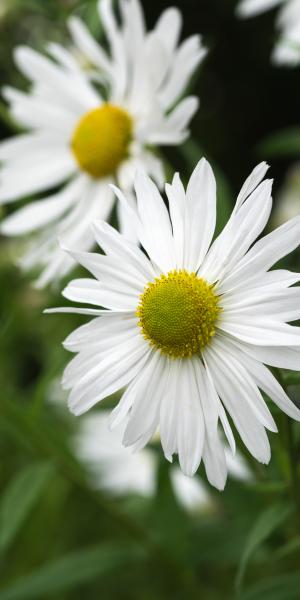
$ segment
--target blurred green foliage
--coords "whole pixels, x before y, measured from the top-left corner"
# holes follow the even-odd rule
[[[14,265],[19,247],[10,241],[0,240],[0,391],[0,600],[52,599],[57,600],[102,599],[107,600],[181,600],[201,598],[205,600],[298,600],[300,583],[300,511],[298,482],[299,478],[299,428],[277,412],[280,434],[271,436],[273,453],[271,463],[267,468],[255,463],[245,454],[253,473],[253,479],[247,482],[230,479],[223,494],[211,489],[212,509],[187,513],[178,503],[170,484],[168,463],[160,456],[157,472],[157,492],[151,500],[131,495],[117,500],[105,492],[92,490],[84,467],[73,454],[71,440],[79,421],[66,414],[52,397],[59,394],[53,383],[59,378],[69,356],[61,347],[62,339],[85,319],[75,315],[48,317],[42,314],[44,307],[61,305],[58,290],[36,291]],[[12,63],[12,51],[16,44],[25,42],[41,50],[46,40],[67,41],[66,18],[74,11],[83,17],[96,36],[101,33],[94,0],[0,0],[1,81],[6,84],[25,85]],[[220,152],[220,145],[214,132],[216,152],[204,132],[203,141],[197,123],[194,132],[197,142],[191,141],[175,152],[167,152],[169,162],[188,172],[202,154],[202,140],[212,162]],[[219,230],[226,220],[232,205],[237,173],[225,176],[219,165],[215,165],[219,185]],[[0,108],[1,133],[3,137],[11,134],[14,127],[2,102]],[[297,402],[299,377],[291,373],[284,381]],[[179,3],[190,20],[197,11],[198,2]],[[199,4],[202,10],[225,12],[216,1]],[[220,26],[218,22],[207,39],[215,45]],[[160,12],[148,1],[143,3],[152,18]],[[299,156],[298,133],[295,129],[293,155]],[[204,79],[211,85],[209,60],[204,68]],[[297,254],[287,266],[300,270]],[[227,23],[229,9],[233,23],[233,3],[229,3],[224,17]],[[291,148],[293,139],[282,139],[282,147]],[[228,139],[220,143],[227,144],[230,155],[232,140]],[[202,28],[193,21],[193,32]],[[197,477],[205,478],[202,467]]]

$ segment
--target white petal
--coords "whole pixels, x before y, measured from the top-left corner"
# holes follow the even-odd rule
[[[199,392],[194,370],[193,365],[191,360],[183,360],[181,364],[179,380],[179,386],[176,394],[178,405],[181,405],[180,415],[177,420],[177,447],[179,462],[184,474],[191,476],[195,473],[199,466],[201,460],[204,442],[205,431],[204,426],[204,421]]]
[[[177,393],[180,374],[181,364],[181,360],[171,360],[170,362],[169,381],[167,389],[162,399],[160,409],[160,416],[159,423],[161,442],[164,453],[168,460],[172,461],[172,454],[177,451],[177,419],[179,418]]]
[[[209,394],[217,408],[218,413],[222,427],[228,443],[230,447],[232,455],[235,455],[236,451],[236,445],[234,437],[228,418],[221,401],[216,391],[215,385],[206,360],[205,355],[201,355],[204,362],[205,370],[207,379],[207,383],[209,388]]]
[[[106,311],[106,313],[86,324],[78,328],[69,335],[63,343],[63,346],[68,350],[73,352],[90,351],[99,353],[104,352],[113,347],[118,343],[123,341],[124,336],[133,331],[138,331],[137,318],[131,313],[115,313],[112,311]]]
[[[128,262],[121,262],[111,257],[93,253],[79,252],[69,251],[70,255],[80,264],[90,271],[101,283],[105,287],[113,290],[120,291],[130,294],[140,294],[148,282],[146,278]]]
[[[218,361],[222,360],[224,365],[231,380],[236,389],[240,387],[240,392],[242,401],[248,403],[250,408],[262,425],[271,431],[277,432],[277,428],[274,420],[261,394],[251,376],[241,363],[239,357],[231,355],[228,358],[228,346],[226,338],[215,338],[214,343],[214,357],[218,356]]]
[[[192,36],[183,42],[177,51],[173,59],[170,74],[160,94],[160,100],[164,107],[168,108],[175,103],[178,98],[182,95],[192,74],[203,59],[206,54],[206,50],[202,47],[201,36]]]
[[[256,383],[274,402],[280,409],[293,418],[299,421],[300,419],[300,410],[289,398],[277,380],[269,370],[262,364],[256,360],[245,354],[243,349],[237,342],[226,340],[227,347],[231,353],[241,361],[247,370],[252,376]]]
[[[175,250],[177,267],[179,269],[184,269],[185,237],[185,220],[186,198],[184,187],[181,181],[179,174],[175,173],[172,184],[166,184],[166,193],[168,198],[170,214],[172,225]]]
[[[146,128],[142,136],[144,142],[149,144],[164,145],[177,145],[185,140],[188,136],[188,130],[186,129],[199,106],[199,100],[195,97],[191,96],[182,100],[167,117],[163,116],[156,123],[151,125],[149,125],[148,132]]]
[[[186,269],[193,271],[198,269],[204,258],[211,242],[215,227],[216,219],[216,182],[211,168],[209,164],[205,159],[201,159],[192,174],[187,187],[186,196],[185,229],[185,239],[186,243],[184,264]]]
[[[68,70],[72,71],[76,73],[81,70],[73,55],[61,45],[57,43],[52,42],[47,45],[47,49],[49,53],[60,65]]]
[[[240,342],[245,352],[256,359],[263,362],[268,365],[281,368],[300,371],[300,346],[296,347],[287,347],[255,346]]]
[[[168,212],[160,195],[157,188],[147,175],[138,171],[135,181],[135,188],[137,199],[138,209],[141,227],[138,233],[140,240],[150,257],[163,271],[167,272],[173,269],[175,265],[175,259],[174,246]]]
[[[48,161],[43,161],[39,164],[34,164],[12,167],[8,166],[2,170],[2,175],[0,183],[0,203],[11,202],[21,197],[43,191],[56,186],[64,181],[76,171],[76,166],[73,158],[67,149],[62,148],[61,150],[57,149],[54,155],[49,156]]]
[[[273,295],[256,293],[248,294],[248,298],[238,299],[233,297],[229,299],[224,299],[222,304],[223,310],[226,306],[226,319],[232,318],[236,317],[239,321],[244,319],[247,323],[253,314],[254,317],[259,314],[261,318],[264,314],[268,318],[277,319],[288,322],[300,319],[300,287],[289,288],[281,292],[274,293]]]
[[[98,2],[100,17],[105,28],[105,32],[109,41],[113,60],[116,71],[114,85],[115,83],[114,96],[117,98],[122,98],[124,94],[127,81],[126,56],[124,50],[124,46],[121,33],[118,28],[114,14],[111,0],[102,0]]]
[[[266,162],[262,162],[254,168],[254,169],[245,181],[242,187],[238,196],[234,210],[236,212],[248,197],[255,189],[260,183],[263,179],[266,173],[269,168],[269,166]]]
[[[174,51],[178,43],[181,29],[182,25],[182,17],[180,11],[174,7],[165,10],[160,16],[155,26],[155,30],[162,40],[166,45],[170,53]]]
[[[242,400],[239,385],[236,387],[228,375],[228,370],[219,359],[216,354],[211,352],[211,349],[205,349],[205,357],[214,381],[217,391],[236,426],[239,433],[243,441],[252,455],[258,460],[263,463],[268,463],[270,459],[270,447],[264,427],[259,422],[256,416],[250,408],[247,402]]]
[[[14,213],[10,216],[3,220],[0,226],[0,231],[5,235],[17,235],[26,234],[45,226],[62,216],[72,203],[77,201],[83,186],[83,182],[81,177],[77,177],[60,192],[49,197],[33,202]]]
[[[28,47],[18,47],[15,52],[15,59],[16,63],[22,72],[30,79],[39,83],[52,86],[59,91],[74,110],[88,110],[99,106],[99,97],[87,80],[77,74],[67,73],[63,71],[50,60]],[[76,94],[73,93],[76,88]]]
[[[274,231],[260,239],[249,251],[233,271],[226,279],[226,286],[232,285],[241,279],[245,280],[261,270],[267,270],[279,260],[298,247],[300,238],[300,216],[297,216],[281,226]]]
[[[238,322],[228,316],[228,320],[225,315],[218,324],[219,328],[242,341],[259,346],[300,346],[300,328],[265,318],[255,318],[251,317],[247,320],[241,315]]]
[[[96,240],[99,245],[107,254],[120,261],[127,261],[150,282],[155,275],[152,268],[151,264],[145,255],[137,245],[126,239],[121,235],[112,227],[103,221],[96,221],[93,228],[95,233]]]
[[[121,291],[106,289],[97,280],[91,279],[86,279],[82,278],[71,281],[62,292],[63,297],[75,302],[89,303],[115,310],[127,311],[136,310],[138,303],[138,294],[134,295],[133,293],[129,294],[124,293]]]
[[[148,346],[144,344],[140,335],[140,343],[136,345],[135,350],[126,349],[126,345],[113,353],[111,352],[107,359],[103,360],[95,378],[90,384],[79,385],[74,387],[69,397],[69,408],[75,415],[79,415],[85,412],[93,406],[99,401],[112,394],[126,385],[138,374],[143,367],[149,352]]]
[[[75,111],[63,103],[54,102],[50,94],[46,93],[46,98],[33,94],[26,94],[10,87],[5,87],[2,94],[11,105],[10,110],[11,114],[15,120],[27,128],[42,129],[47,135],[51,134],[64,141],[64,143],[68,142],[70,138],[78,120],[82,114],[82,110]]]
[[[203,276],[207,276],[212,283],[218,279],[222,287],[227,285],[226,273],[229,273],[228,280],[232,271],[245,254],[253,242],[265,227],[269,218],[272,205],[271,191],[272,181],[266,180],[259,185],[245,201],[237,212],[233,212],[227,224],[212,246],[208,253],[203,265],[200,269],[199,273]],[[242,276],[240,279],[244,280]]]
[[[64,389],[70,389],[76,386],[87,386],[103,373],[103,365],[110,365],[118,357],[124,355],[127,346],[128,354],[134,352],[140,343],[140,335],[136,325],[131,325],[122,331],[122,329],[118,340],[118,333],[112,329],[112,337],[114,337],[114,344],[110,344],[109,333],[104,332],[102,342],[99,347],[97,346],[86,347],[71,360],[65,369],[63,376],[62,383]]]
[[[124,445],[132,445],[137,442],[145,433],[153,431],[153,426],[157,427],[160,404],[168,382],[169,361],[158,352],[153,350],[151,357],[139,378],[138,389],[136,393],[136,398],[131,411],[128,424],[126,428],[123,440]],[[147,440],[143,440],[144,444]]]
[[[97,65],[101,69],[109,71],[110,67],[110,62],[107,55],[104,51],[94,39],[89,32],[87,28],[83,22],[77,17],[71,17],[68,21],[68,26],[69,28],[75,43],[78,48],[87,59],[93,64]]]
[[[220,490],[224,489],[227,477],[227,469],[224,449],[218,431],[218,418],[219,420],[218,404],[216,401],[216,393],[208,377],[200,359],[194,357],[193,361],[204,418],[205,426],[205,441],[203,451],[203,460],[209,482]]]
[[[58,308],[45,309],[43,312],[46,314],[66,313],[75,314],[81,314],[85,315],[98,316],[107,313],[107,310],[100,310],[88,308],[66,307],[56,307]]]
[[[35,132],[29,133],[22,134],[6,139],[0,143],[0,160],[23,159],[27,157],[29,152],[34,153],[44,149],[50,145],[56,144],[61,141],[57,134],[54,132]]]
[[[243,0],[238,4],[237,11],[238,16],[245,18],[258,15],[276,6],[282,2],[282,0]]]

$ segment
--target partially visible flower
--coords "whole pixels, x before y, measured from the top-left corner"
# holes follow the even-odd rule
[[[126,425],[126,421],[113,431],[109,427],[109,411],[99,411],[99,413],[85,416],[79,425],[79,430],[74,440],[74,450],[80,460],[85,463],[90,473],[90,482],[93,487],[106,490],[115,495],[120,495],[128,493],[136,493],[146,496],[154,496],[156,485],[157,455],[155,451],[150,448],[144,449],[136,453],[129,448],[122,447],[122,439]],[[172,465],[170,469],[170,476],[174,491],[179,502],[188,510],[206,509],[212,507],[213,501],[207,489],[199,479],[186,477],[177,466]],[[234,478],[249,480],[251,475],[243,459],[238,453],[234,458],[228,453],[228,469]]]
[[[296,163],[289,171],[282,189],[280,191],[276,200],[276,204],[272,220],[272,224],[276,227],[282,224],[287,220],[297,216],[300,212],[300,165]]]
[[[134,170],[141,166],[161,185],[164,179],[162,160],[153,152],[153,148],[163,145],[180,144],[188,135],[188,125],[198,106],[198,99],[192,96],[181,99],[193,72],[205,54],[199,35],[191,37],[179,45],[181,15],[177,9],[171,8],[163,12],[153,30],[146,33],[141,6],[137,0],[121,0],[122,25],[118,24],[113,12],[111,0],[100,0],[99,9],[110,52],[97,44],[79,19],[73,17],[69,23],[75,45],[92,69],[83,68],[71,52],[57,44],[47,45],[49,59],[26,47],[17,48],[15,55],[16,64],[33,85],[27,94],[11,88],[4,89],[4,96],[10,104],[12,117],[28,131],[0,144],[0,159],[3,163],[0,175],[0,204],[13,202],[20,198],[51,191],[51,195],[41,198],[3,220],[1,232],[7,235],[34,234],[30,250],[21,262],[26,270],[38,266],[43,269],[37,285],[43,286],[65,275],[74,263],[71,257],[62,252],[57,243],[58,237],[67,245],[84,250],[90,249],[94,242],[90,229],[91,222],[97,218],[108,220],[113,206],[113,194],[108,184],[115,181],[124,189],[132,190]],[[131,221],[119,210],[119,218],[124,235],[132,235]]]
[[[143,173],[138,173],[135,182],[137,204],[132,207],[120,190],[114,189],[130,216],[138,238],[146,253],[103,221],[94,224],[95,237],[106,255],[72,251],[71,255],[95,276],[72,281],[62,293],[68,300],[94,305],[95,308],[66,308],[54,310],[87,314],[95,317],[92,321],[76,330],[65,341],[65,348],[78,353],[65,370],[63,386],[70,390],[69,407],[74,414],[80,415],[109,395],[128,386],[112,416],[112,422],[115,426],[129,416],[123,439],[124,446],[145,447],[158,428],[165,456],[170,460],[176,452],[184,474],[193,475],[203,460],[209,482],[224,489],[227,473],[224,445],[218,429],[220,424],[234,453],[235,443],[227,412],[251,454],[261,463],[269,463],[271,452],[265,428],[275,432],[277,427],[260,391],[265,392],[282,410],[295,419],[300,419],[300,411],[288,397],[272,373],[263,364],[300,370],[300,328],[287,323],[300,318],[300,287],[290,287],[299,280],[299,274],[283,270],[269,271],[270,267],[298,246],[300,238],[300,215],[254,243],[267,224],[272,209],[271,180],[261,181],[268,167],[264,162],[257,166],[243,185],[230,219],[220,234],[212,244],[216,219],[216,185],[212,169],[204,158],[195,169],[185,190],[178,175],[166,187],[170,214],[154,183]]]
[[[294,66],[300,64],[300,0],[241,0],[237,9],[237,14],[241,17],[245,18],[257,15],[278,5],[282,5],[277,18],[277,27],[279,31],[279,38],[275,46],[272,57],[274,62],[277,64],[289,65]]]

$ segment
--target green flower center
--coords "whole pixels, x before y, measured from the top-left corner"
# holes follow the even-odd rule
[[[151,345],[156,347],[164,354],[174,358],[187,357],[200,352],[209,342],[215,334],[215,325],[221,309],[219,305],[219,297],[215,294],[214,287],[193,273],[182,270],[169,272],[167,275],[162,275],[153,282],[148,284],[140,297],[140,302],[137,309],[138,323],[144,337]]]
[[[71,148],[81,169],[90,175],[95,178],[102,178],[114,174],[119,166],[128,156],[130,143],[132,139],[133,129],[133,123],[128,113],[124,110],[116,106],[106,103],[100,107],[90,111],[81,118],[74,131],[71,142]]]

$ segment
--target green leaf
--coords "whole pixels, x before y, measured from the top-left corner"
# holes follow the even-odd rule
[[[261,582],[257,583],[239,596],[239,600],[299,600],[300,574],[296,572],[296,574],[283,575],[276,577],[269,578]]]
[[[279,548],[277,552],[275,554],[275,558],[278,559],[286,558],[288,556],[294,553],[296,553],[300,551],[300,536],[298,536],[293,539],[288,541],[286,544]]]
[[[36,598],[46,597],[75,588],[85,583],[93,581],[112,571],[116,574],[121,567],[137,561],[143,559],[145,555],[141,548],[132,543],[122,544],[119,542],[116,544],[103,544],[87,548],[83,550],[65,555],[59,559],[43,566],[36,570],[31,574],[24,577],[10,586],[0,590],[0,600],[33,600]]]
[[[259,153],[265,157],[298,157],[300,154],[300,127],[293,127],[275,133],[268,137],[262,142],[259,144],[258,149]]]
[[[210,163],[213,169],[217,184],[217,215],[216,234],[218,234],[223,228],[230,216],[233,206],[234,200],[232,191],[229,183],[223,172],[220,169],[203,150],[196,141],[191,138],[180,146],[179,150],[185,161],[188,167],[190,176],[192,171],[200,159],[205,156]]]
[[[40,497],[53,472],[53,467],[48,463],[40,463],[28,466],[18,473],[8,486],[2,496],[0,507],[0,549],[3,553],[11,545],[27,517]]]
[[[283,523],[291,513],[291,507],[285,507],[281,504],[273,504],[261,513],[250,531],[243,551],[241,557],[238,569],[235,584],[238,591],[241,586],[246,570],[248,563],[255,552],[264,541],[271,535],[273,531]]]

